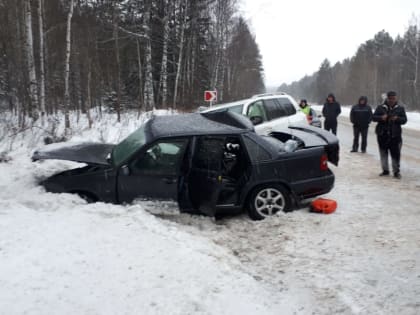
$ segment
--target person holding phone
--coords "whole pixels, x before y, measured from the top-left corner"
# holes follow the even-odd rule
[[[377,122],[376,131],[382,169],[383,170],[380,176],[387,176],[390,174],[388,160],[389,153],[391,156],[393,173],[395,178],[399,179],[401,178],[400,169],[400,160],[402,144],[402,130],[401,126],[407,122],[407,116],[404,107],[398,103],[397,97],[397,93],[391,90],[387,95],[385,102],[377,107],[373,115],[373,121]]]

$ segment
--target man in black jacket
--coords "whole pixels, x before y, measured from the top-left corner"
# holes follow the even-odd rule
[[[332,130],[332,133],[336,135],[337,131],[337,118],[341,112],[341,108],[340,104],[336,101],[335,96],[331,93],[330,93],[327,98],[326,102],[323,107],[322,112],[323,116],[325,117],[324,128],[324,129],[328,131]]]
[[[387,93],[387,98],[385,102],[377,107],[373,115],[373,121],[377,122],[376,131],[379,148],[382,167],[383,171],[379,176],[385,176],[389,175],[388,152],[390,152],[392,162],[392,166],[395,178],[401,178],[400,171],[400,158],[402,143],[402,130],[401,126],[407,122],[407,118],[404,107],[399,104],[398,105],[396,92],[391,91]]]
[[[350,121],[352,122],[354,134],[353,145],[351,152],[357,152],[359,145],[359,136],[361,135],[362,140],[361,143],[361,152],[364,153],[366,152],[367,142],[367,137],[369,125],[372,119],[372,111],[371,107],[367,103],[367,96],[361,96],[358,101],[358,104],[354,105],[351,109],[350,114]]]

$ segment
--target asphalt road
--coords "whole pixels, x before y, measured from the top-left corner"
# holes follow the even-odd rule
[[[401,161],[401,166],[402,174],[409,172],[412,176],[413,173],[420,176],[420,132],[412,129],[403,129],[403,143]],[[337,134],[340,140],[341,150],[350,151],[352,146],[353,138],[353,131],[352,126],[347,117],[341,117],[339,120],[339,124]],[[378,161],[377,167],[379,172],[381,171],[379,161],[379,152],[375,132],[374,133],[376,123],[372,123],[369,129],[368,140],[367,154],[375,156]]]

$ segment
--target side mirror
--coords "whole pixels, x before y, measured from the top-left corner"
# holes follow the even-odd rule
[[[128,165],[124,165],[121,167],[121,171],[124,176],[129,176],[131,174],[130,167],[129,169]]]
[[[251,117],[250,118],[250,119],[253,125],[257,125],[262,123],[263,122],[263,118],[260,116],[253,116]]]

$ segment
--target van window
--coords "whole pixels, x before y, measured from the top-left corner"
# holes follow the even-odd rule
[[[260,100],[249,105],[247,112],[247,117],[251,118],[252,117],[262,117],[263,121],[267,121],[268,119],[267,114],[264,108],[263,104],[264,103]]]
[[[275,99],[268,99],[263,101],[266,109],[269,120],[275,119],[287,116],[287,112],[283,107],[278,104]]]
[[[276,100],[287,114],[288,116],[296,114],[296,109],[295,107],[288,98],[282,97],[281,98],[277,98]]]

